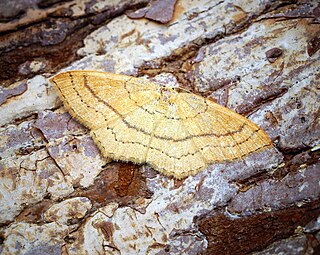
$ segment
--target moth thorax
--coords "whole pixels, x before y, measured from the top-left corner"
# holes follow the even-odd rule
[[[176,99],[177,92],[173,89],[175,88],[163,87],[165,86],[161,87],[159,93],[160,91],[160,99],[162,102],[166,102],[167,103],[172,104]]]

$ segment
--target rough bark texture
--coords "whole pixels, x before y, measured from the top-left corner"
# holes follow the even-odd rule
[[[132,1],[117,0],[109,1],[82,0],[78,1],[32,0],[28,1],[4,1],[0,3],[0,233],[0,254],[281,254],[320,254],[319,196],[320,80],[320,5],[316,1],[205,1],[201,0],[159,1],[136,0]],[[246,116],[265,130],[274,143],[275,148],[251,155],[242,161],[212,165],[203,172],[180,181],[163,176],[149,167],[111,161],[102,157],[85,128],[70,117],[63,107],[47,78],[60,70],[92,69],[145,77],[189,89],[204,96],[210,96],[221,104]]]

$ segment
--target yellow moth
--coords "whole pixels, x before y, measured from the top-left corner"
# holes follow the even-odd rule
[[[263,130],[246,118],[210,100],[186,91],[178,92],[173,89],[140,78],[95,71],[68,71],[57,75],[50,79],[67,109],[73,117],[89,128],[92,137],[104,156],[117,160],[128,161],[141,164],[146,163],[163,174],[180,179],[195,174],[204,169],[211,163],[229,161],[241,158],[249,154],[272,146],[272,142]]]

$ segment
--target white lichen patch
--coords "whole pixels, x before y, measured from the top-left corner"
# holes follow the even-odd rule
[[[302,72],[292,79],[292,85],[282,97],[274,99],[272,102],[262,107],[249,117],[257,123],[261,123],[261,127],[267,131],[271,138],[279,137],[279,146],[287,148],[294,148],[308,146],[312,147],[317,145],[320,141],[320,124],[319,119],[314,119],[318,111],[317,102],[319,102],[320,98],[318,91],[316,87],[317,81],[317,74],[319,70],[317,63],[315,63],[309,66],[308,72]],[[272,125],[268,119],[266,113],[272,113],[277,122],[276,126]]]
[[[88,135],[75,137],[66,136],[48,143],[47,147],[50,154],[55,160],[61,169],[69,183],[75,185],[79,184],[83,187],[88,187],[93,184],[95,177],[102,171],[102,166],[106,164],[110,160],[103,157],[93,143],[91,139]]]
[[[52,222],[47,224],[41,225],[26,223],[20,222],[22,223],[15,223],[11,225],[5,231],[4,236],[5,240],[3,244],[1,254],[6,255],[35,254],[60,254],[62,246],[64,242],[63,238],[72,230],[70,227],[56,223]]]
[[[105,63],[109,60],[114,60],[114,70],[119,73],[133,74],[144,62],[168,56],[174,51],[189,44],[212,38],[225,33],[229,28],[231,31],[238,22],[243,22],[246,18],[242,11],[228,2],[196,1],[186,1],[178,2],[176,8],[184,11],[177,15],[174,20],[166,26],[160,25],[154,22],[143,19],[132,20],[124,15],[114,19],[111,22],[95,31],[85,39],[85,46],[78,51],[78,54],[86,57],[72,65],[71,69],[75,69],[83,67],[84,62],[86,67],[101,70],[105,70]],[[262,3],[261,5],[251,5],[250,11],[257,13],[261,12],[265,7]],[[106,53],[102,56],[92,57],[102,49]],[[247,5],[247,1],[241,1],[236,4],[245,8]],[[238,16],[244,17],[239,21]],[[105,61],[101,62],[102,57]]]
[[[42,76],[39,75],[27,81],[27,85],[28,89],[23,94],[10,99],[3,105],[0,108],[0,126],[7,124],[13,121],[18,118],[22,118],[30,115],[39,111],[56,107],[58,104],[57,95],[52,86],[48,84],[47,80]]]
[[[227,106],[232,109],[240,110],[240,107],[253,107],[256,99],[263,98],[262,94],[269,94],[279,91],[283,88],[294,86],[295,76],[301,76],[310,74],[310,69],[303,69],[306,71],[294,71],[298,66],[291,63],[300,61],[300,65],[308,65],[319,57],[315,55],[310,58],[305,49],[305,38],[308,37],[309,31],[306,25],[296,20],[285,20],[287,21],[273,23],[270,25],[269,21],[262,21],[252,24],[245,32],[227,37],[203,48],[204,53],[204,58],[196,69],[197,74],[195,82],[199,90],[205,91],[219,88],[218,82],[229,79],[236,80],[238,76],[241,81],[235,82],[236,86],[231,86],[228,92],[228,102]],[[275,62],[271,64],[266,57],[266,52],[272,48],[276,48],[282,50],[282,54]]]
[[[66,181],[64,177],[60,171],[49,158],[47,152],[43,150],[39,150],[29,157],[25,157],[25,160],[20,158],[20,167],[18,168],[11,167],[2,169],[2,174],[0,178],[0,193],[1,197],[0,202],[0,222],[4,223],[5,222],[14,220],[14,217],[17,215],[26,207],[41,201],[45,196],[49,195],[53,200],[60,199],[71,193],[73,189],[72,185]]]
[[[67,199],[59,203],[52,206],[44,213],[44,217],[46,221],[51,222],[57,222],[61,224],[67,224],[68,220],[79,219],[83,218],[88,211],[92,206],[91,202],[88,198],[84,197],[74,197],[76,198]]]

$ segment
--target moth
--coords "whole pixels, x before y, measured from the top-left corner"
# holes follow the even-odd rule
[[[140,164],[147,163],[156,170],[164,174],[179,179],[194,175],[214,162],[225,162],[240,159],[251,153],[263,150],[273,145],[271,141],[265,132],[255,124],[246,118],[210,100],[186,91],[180,91],[139,78],[129,76],[96,71],[82,71],[78,70],[61,73],[50,79],[66,108],[73,117],[90,129],[90,134],[104,156],[115,160],[128,161]]]

